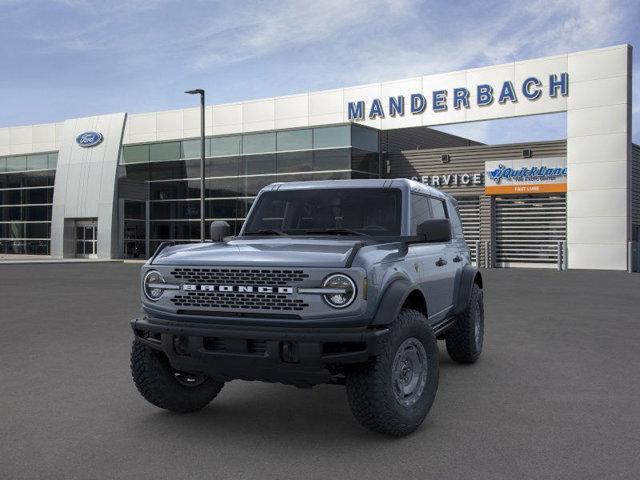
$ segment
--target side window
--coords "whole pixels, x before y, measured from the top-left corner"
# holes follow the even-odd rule
[[[448,210],[452,228],[452,233],[454,237],[463,237],[463,228],[461,222],[459,209],[456,201],[448,201]]]
[[[425,196],[411,193],[411,235],[417,235],[417,226],[424,221],[432,217],[429,205],[429,199]]]
[[[429,198],[431,204],[431,208],[433,213],[433,218],[439,219],[443,219],[447,218],[444,202],[442,200],[434,198]]]

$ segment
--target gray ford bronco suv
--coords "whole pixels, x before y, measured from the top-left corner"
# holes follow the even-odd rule
[[[259,193],[238,236],[228,238],[229,226],[224,221],[211,224],[212,242],[182,245],[161,245],[141,270],[143,316],[130,322],[135,336],[131,357],[132,376],[141,395],[153,405],[175,412],[192,412],[203,408],[219,394],[225,382],[236,379],[275,382],[305,387],[326,383],[345,385],[350,408],[361,424],[378,432],[399,436],[413,432],[423,421],[434,400],[438,384],[438,339],[445,341],[448,353],[455,362],[474,363],[482,352],[484,327],[482,277],[470,261],[455,198],[414,181],[401,179],[320,181],[270,184]]]

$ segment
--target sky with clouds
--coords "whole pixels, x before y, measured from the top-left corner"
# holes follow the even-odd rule
[[[640,142],[640,28],[640,3],[636,0],[560,0],[501,1],[329,0],[301,1],[108,0],[58,0],[36,1],[0,0],[0,112],[0,126],[45,123],[83,116],[122,111],[133,113],[194,106],[194,100],[183,93],[186,88],[206,88],[208,105],[348,86],[489,65],[624,43],[634,44],[634,142]],[[564,114],[443,127],[448,131],[489,143],[561,138],[565,136]]]

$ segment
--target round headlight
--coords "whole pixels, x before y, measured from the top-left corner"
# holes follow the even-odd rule
[[[161,286],[166,283],[159,271],[151,270],[145,274],[143,282],[143,290],[145,295],[149,300],[156,301],[161,297],[164,292],[164,288]]]
[[[333,292],[324,294],[323,297],[326,302],[331,306],[335,308],[344,308],[350,305],[354,300],[356,296],[356,287],[353,281],[348,276],[341,274],[333,274],[326,278],[323,284],[323,288],[333,290]]]

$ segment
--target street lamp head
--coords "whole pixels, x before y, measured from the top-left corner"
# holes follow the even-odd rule
[[[204,95],[205,92],[204,89],[193,89],[195,90],[190,90],[184,92],[187,94],[197,94]]]

